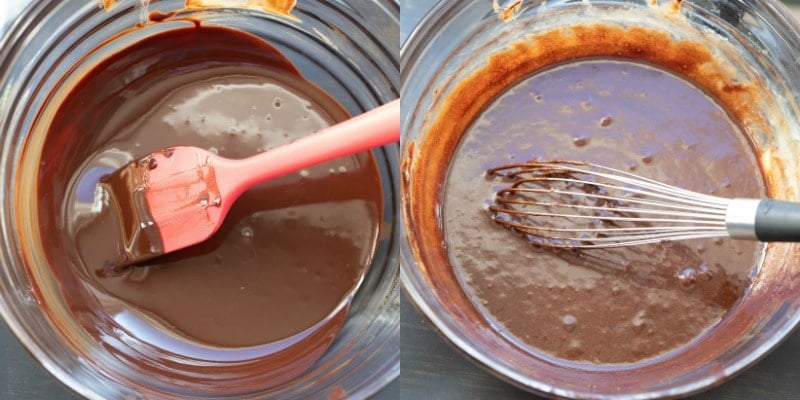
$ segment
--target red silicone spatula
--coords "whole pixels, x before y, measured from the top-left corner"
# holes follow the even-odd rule
[[[108,193],[124,228],[125,258],[120,264],[133,264],[196,244],[209,238],[220,226],[235,200],[247,189],[256,184],[324,162],[399,141],[400,131],[399,99],[286,145],[269,150],[249,158],[234,160],[224,158],[200,148],[183,146],[164,149],[137,160],[101,180],[101,185]]]

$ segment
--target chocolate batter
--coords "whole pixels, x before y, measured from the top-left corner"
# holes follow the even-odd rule
[[[135,159],[168,146],[189,145],[207,148],[229,158],[246,157],[309,134],[348,117],[343,108],[319,88],[302,78],[291,64],[273,48],[257,38],[235,31],[198,25],[166,32],[135,44],[98,65],[71,91],[53,120],[47,139],[39,186],[44,198],[40,212],[46,222],[41,228],[42,239],[53,244],[48,253],[74,313],[91,308],[86,299],[69,297],[71,284],[91,287],[105,310],[133,336],[181,354],[184,342],[202,348],[254,350],[243,358],[299,346],[284,362],[299,358],[303,369],[321,354],[318,348],[303,348],[303,340],[262,347],[301,334],[322,333],[326,347],[342,323],[341,303],[347,302],[369,266],[380,230],[382,188],[376,164],[369,152],[347,157],[262,184],[245,193],[234,205],[219,232],[208,241],[141,266],[109,274],[103,264],[121,250],[121,227],[107,201],[107,194],[97,188],[98,179]]]
[[[596,363],[629,363],[651,358],[689,342],[722,317],[744,292],[759,255],[758,244],[744,241],[699,241],[581,252],[537,250],[491,222],[484,206],[498,188],[509,184],[499,179],[487,179],[483,173],[488,167],[532,159],[578,159],[627,170],[691,190],[728,197],[759,197],[765,193],[756,162],[748,142],[723,109],[697,88],[664,71],[636,63],[607,60],[594,60],[568,64],[542,72],[516,84],[491,104],[465,134],[450,165],[442,202],[444,229],[452,264],[478,304],[512,335],[528,345],[561,358]]]
[[[415,256],[448,312],[472,335],[481,338],[512,363],[521,360],[519,347],[544,361],[525,367],[551,372],[551,361],[575,366],[625,364],[654,361],[699,340],[722,319],[748,289],[764,250],[755,244],[728,240],[683,242],[625,249],[577,252],[539,251],[491,221],[485,207],[495,191],[507,183],[485,178],[486,169],[537,158],[583,160],[622,169],[696,191],[731,197],[760,197],[767,191],[751,144],[739,126],[762,131],[767,125],[750,105],[761,100],[757,81],[741,81],[704,44],[678,39],[660,30],[597,23],[553,29],[514,43],[493,54],[444,95],[434,94],[434,106],[423,141],[409,144],[403,167],[405,211]],[[463,290],[472,302],[466,305],[457,291]],[[507,338],[508,344],[491,337],[498,334]]]

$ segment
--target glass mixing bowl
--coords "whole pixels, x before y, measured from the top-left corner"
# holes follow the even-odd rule
[[[249,374],[233,353],[230,360],[190,359],[154,347],[112,325],[97,338],[87,334],[79,319],[103,317],[95,309],[77,316],[65,304],[64,296],[46,258],[31,253],[36,246],[36,229],[27,217],[36,206],[19,202],[35,184],[20,175],[21,165],[34,157],[46,111],[85,72],[122,47],[161,31],[187,26],[185,22],[146,23],[148,12],[180,10],[178,15],[203,20],[203,24],[233,27],[263,38],[290,59],[305,77],[325,90],[354,115],[396,98],[399,92],[399,5],[392,0],[319,2],[300,0],[288,18],[248,8],[229,7],[183,10],[184,1],[119,1],[106,11],[96,0],[31,1],[0,40],[0,130],[2,134],[0,196],[3,202],[0,222],[2,241],[0,284],[0,311],[13,332],[50,373],[77,392],[89,398],[209,397],[330,398],[367,398],[399,376],[399,250],[398,157],[396,145],[375,150],[384,192],[384,218],[388,234],[380,239],[373,264],[357,292],[330,314],[333,319],[350,304],[343,327],[321,359],[302,375],[278,387],[266,387],[259,376]]]
[[[424,154],[430,126],[448,96],[462,79],[481,67],[488,56],[510,48],[513,43],[549,29],[599,21],[610,24],[643,25],[708,45],[729,68],[733,75],[759,84],[764,100],[748,104],[767,121],[763,124],[741,121],[761,157],[771,196],[788,200],[800,200],[799,169],[800,126],[797,119],[800,108],[800,70],[795,62],[800,56],[800,27],[783,5],[774,0],[684,0],[680,6],[682,17],[663,18],[664,11],[676,6],[674,0],[600,0],[494,1],[495,7],[483,0],[441,1],[411,33],[401,52],[403,109],[401,151],[401,186],[407,235],[401,250],[401,281],[411,300],[444,337],[473,361],[515,385],[535,393],[556,398],[611,398],[640,399],[684,396],[717,385],[759,360],[788,336],[800,320],[800,289],[796,284],[800,268],[800,246],[793,244],[769,244],[750,289],[719,323],[695,341],[654,361],[617,365],[580,364],[546,358],[508,338],[476,307],[449,266],[430,261],[424,250],[445,245],[441,243],[428,243],[410,222],[416,198],[430,198],[431,194],[415,192],[416,183],[430,178],[419,154]]]

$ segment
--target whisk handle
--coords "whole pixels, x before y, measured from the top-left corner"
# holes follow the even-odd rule
[[[758,240],[766,242],[800,242],[800,203],[764,199],[759,202],[755,218],[755,232]]]

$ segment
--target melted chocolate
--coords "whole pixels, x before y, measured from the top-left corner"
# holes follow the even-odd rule
[[[145,176],[142,171],[156,168],[157,161],[149,156],[131,163],[115,172],[101,178],[98,184],[97,195],[103,196],[99,205],[103,209],[102,213],[104,224],[114,228],[102,228],[112,232],[122,232],[121,241],[118,246],[108,247],[114,250],[107,253],[108,258],[103,263],[104,267],[102,271],[98,272],[102,276],[119,273],[122,269],[136,263],[148,260],[164,253],[164,249],[161,232],[154,222],[145,199]]]
[[[465,336],[490,349],[494,356],[521,371],[536,371],[537,379],[574,383],[599,382],[620,388],[673,375],[673,371],[697,367],[719,355],[755,318],[742,308],[757,307],[752,301],[740,302],[742,295],[760,287],[751,283],[761,251],[744,244],[735,265],[721,267],[711,281],[720,288],[688,288],[700,302],[682,304],[686,283],[715,266],[702,264],[707,259],[727,260],[730,241],[717,244],[678,243],[654,249],[640,247],[626,257],[613,251],[595,253],[588,262],[585,253],[539,253],[491,221],[482,205],[493,196],[493,188],[480,176],[489,168],[537,157],[538,140],[557,153],[539,154],[546,158],[580,159],[585,154],[589,160],[624,169],[632,166],[638,173],[671,183],[680,183],[683,175],[701,171],[688,189],[726,194],[763,195],[763,182],[754,154],[765,151],[749,139],[769,130],[769,123],[754,105],[765,102],[764,83],[756,76],[736,72],[723,45],[719,53],[707,43],[678,39],[668,32],[643,26],[590,23],[554,28],[496,48],[481,64],[464,63],[442,87],[451,89],[433,92],[431,112],[423,120],[425,134],[419,142],[408,144],[401,181],[406,222],[411,247],[425,280],[430,284],[440,308],[454,319]],[[673,82],[652,88],[633,83],[633,95],[642,90],[667,97],[663,103],[631,101],[632,108],[619,108],[619,101],[609,101],[613,115],[603,112],[604,99],[585,99],[576,91],[543,98],[552,114],[536,113],[551,125],[535,127],[526,116],[534,112],[537,87],[524,88],[526,81],[560,75],[566,82],[550,82],[551,88],[577,86],[581,73],[570,74],[570,66],[590,73],[592,62],[602,72],[625,63],[641,72],[647,82]],[[612,307],[634,307],[609,300],[624,289],[638,286],[643,297],[627,296],[644,310],[643,320],[598,309],[588,298]],[[676,338],[654,329],[657,337],[649,338],[647,328],[627,349],[621,336],[611,334],[616,327],[654,326],[660,329],[674,324],[667,319],[684,321]],[[490,139],[467,144],[476,129],[508,138],[512,131],[529,133],[535,140],[515,138],[514,144]],[[459,206],[454,190],[469,192],[473,202],[464,205],[465,214],[447,208],[450,201]],[[687,126],[702,114],[700,110],[718,110],[700,119],[725,128],[721,134],[701,125]],[[627,92],[625,87],[604,84],[595,74],[593,95],[602,98],[601,86],[610,86],[610,94]],[[658,135],[654,148],[639,146],[638,131]],[[515,300],[545,309],[519,307],[497,286],[514,288]],[[491,252],[453,247],[485,240]],[[459,175],[453,158],[460,158],[471,173]],[[670,116],[680,124],[660,127],[652,123]],[[719,145],[699,134],[690,138],[692,131],[726,139]],[[570,305],[578,295],[580,304],[598,311],[597,315]],[[499,257],[515,263],[508,269],[494,256],[500,251],[512,254]],[[532,313],[549,326],[536,328],[528,320]],[[582,100],[589,100],[599,114],[582,111]],[[629,133],[618,137],[605,133],[627,126]],[[771,165],[766,178],[779,175],[780,165]],[[588,332],[595,327],[606,340],[594,340]],[[546,135],[564,135],[559,142],[549,142]],[[732,175],[716,175],[720,168],[731,168]],[[610,373],[594,375],[597,363]],[[667,308],[661,304],[679,304],[695,308]],[[463,224],[469,233],[446,229]],[[499,238],[501,234],[505,248],[492,248]],[[608,345],[623,351],[618,354],[602,349]],[[636,368],[605,366],[638,363]],[[512,280],[531,283],[529,291]],[[573,110],[558,110],[558,100]],[[514,101],[513,89],[521,85],[521,92]],[[725,176],[737,184],[726,188]],[[614,291],[618,277],[625,286]],[[684,264],[679,271],[663,267]],[[485,119],[494,113],[496,125]],[[644,265],[637,269],[625,266],[634,263]],[[583,125],[569,125],[575,117]],[[515,108],[515,100],[528,108]],[[699,111],[684,103],[700,105]],[[675,96],[681,90],[690,97]],[[647,157],[660,154],[659,161]],[[502,107],[504,95],[510,102]],[[561,126],[563,131],[546,131]],[[565,70],[551,69],[562,64]]]
[[[755,242],[726,240],[703,240],[605,250],[575,252],[535,250],[524,239],[514,240],[508,231],[495,225],[484,207],[497,189],[509,183],[484,177],[486,169],[507,163],[535,159],[578,159],[626,170],[690,190],[727,197],[759,197],[765,194],[756,159],[744,135],[721,107],[697,88],[664,71],[637,63],[597,60],[567,64],[537,74],[514,85],[489,106],[465,133],[449,167],[442,203],[444,232],[453,266],[475,300],[507,332],[528,345],[560,358],[601,364],[638,362],[677,348],[693,340],[722,318],[745,291],[761,251]]]
[[[350,156],[259,185],[243,195],[232,208],[219,232],[203,244],[151,261],[148,265],[124,270],[109,270],[103,261],[116,258],[124,249],[123,231],[130,228],[117,219],[104,191],[98,189],[98,179],[137,158],[169,146],[188,145],[203,147],[230,158],[242,158],[294,140],[348,117],[342,107],[316,86],[305,80],[279,52],[256,37],[228,29],[197,26],[165,32],[141,41],[100,63],[72,90],[53,119],[44,152],[39,188],[45,201],[41,202],[42,236],[50,244],[47,255],[61,282],[65,297],[75,313],[82,313],[98,302],[125,330],[145,341],[181,354],[185,347],[174,340],[205,348],[253,350],[244,359],[279,351],[272,364],[261,365],[276,384],[294,376],[316,360],[343,322],[343,308],[370,264],[381,228],[382,194],[379,174],[370,152]],[[97,296],[94,300],[72,295],[76,285],[89,287]],[[295,340],[272,347],[258,347],[295,336]]]

